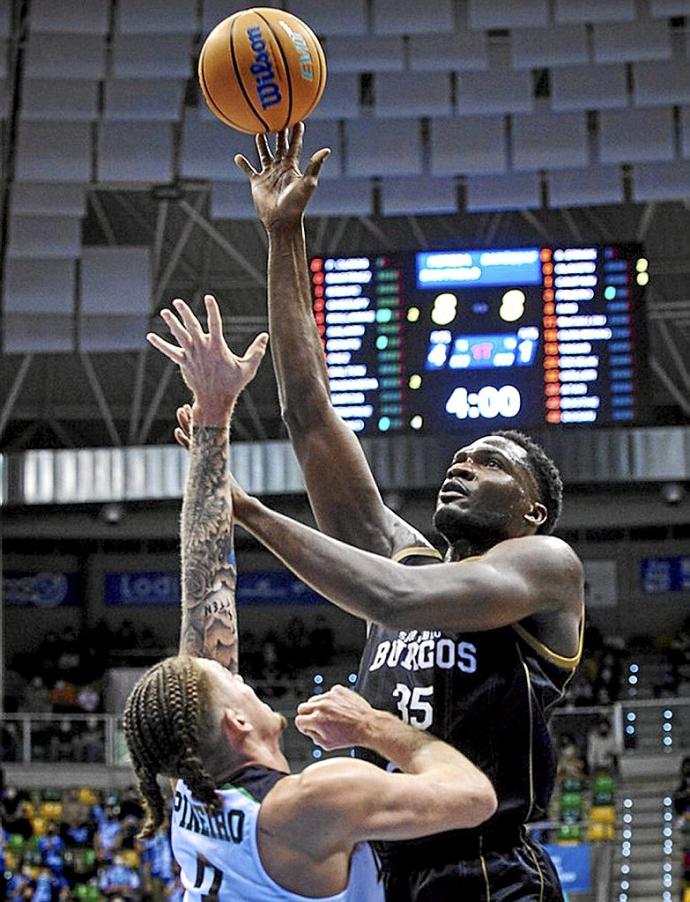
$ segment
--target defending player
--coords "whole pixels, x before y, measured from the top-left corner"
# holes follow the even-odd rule
[[[487,827],[412,843],[381,846],[389,900],[455,899],[462,888],[471,898],[557,900],[563,897],[551,862],[525,834],[524,823],[543,814],[554,784],[554,752],[547,728],[548,710],[562,695],[580,657],[583,622],[583,575],[580,561],[566,544],[550,535],[561,511],[561,481],[555,466],[531,440],[512,431],[481,438],[455,453],[439,493],[433,523],[449,543],[444,563],[420,571],[417,566],[441,559],[421,534],[385,506],[358,441],[330,404],[327,371],[312,311],[302,216],[328,150],[315,153],[302,176],[298,169],[304,128],[299,124],[291,135],[278,135],[274,157],[265,136],[258,136],[259,173],[241,156],[235,160],[249,178],[255,206],[269,237],[268,302],[273,358],[283,416],[304,474],[310,502],[320,529],[365,551],[342,546],[273,514],[254,501],[242,505],[242,523],[307,582],[342,607],[372,622],[360,670],[358,689],[371,702],[451,742],[491,775],[500,805]]]
[[[180,346],[176,347],[150,335],[151,342],[177,363],[194,395],[190,466],[181,522],[183,604],[180,654],[151,668],[133,688],[124,713],[125,735],[148,811],[143,833],[149,836],[163,821],[164,801],[156,780],[158,773],[175,780],[172,820],[173,849],[190,902],[208,899],[249,902],[310,899],[379,902],[383,893],[366,840],[412,838],[452,826],[477,825],[495,810],[495,796],[488,780],[459,751],[383,712],[378,712],[352,691],[339,687],[300,706],[297,727],[328,749],[359,744],[395,762],[404,773],[394,775],[352,758],[331,759],[292,776],[279,744],[286,720],[263,703],[237,673],[236,572],[233,545],[233,509],[227,473],[229,420],[239,392],[253,377],[265,350],[265,336],[257,338],[243,359],[235,356],[225,345],[217,304],[207,295],[208,335],[184,305],[177,303],[182,321],[166,311],[164,317]]]

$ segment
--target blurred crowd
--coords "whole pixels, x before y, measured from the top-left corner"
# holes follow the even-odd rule
[[[150,841],[136,839],[144,814],[135,789],[128,789],[120,795],[110,794],[103,796],[86,787],[64,791],[26,792],[9,786],[2,794],[0,845],[0,897],[11,902],[89,902],[181,902],[183,891],[171,852],[167,827],[162,829]]]

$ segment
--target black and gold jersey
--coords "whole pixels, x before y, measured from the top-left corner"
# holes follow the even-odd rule
[[[582,625],[578,655],[569,659],[551,652],[520,623],[493,630],[453,634],[421,629],[400,631],[372,625],[360,665],[357,689],[374,706],[394,713],[407,722],[424,729],[455,746],[491,779],[498,798],[498,809],[492,818],[476,830],[454,831],[407,843],[396,843],[396,852],[406,845],[415,858],[425,859],[424,849],[438,851],[438,844],[458,849],[475,847],[474,839],[515,835],[523,823],[544,815],[555,781],[556,757],[548,726],[549,711],[562,697],[581,655]],[[412,566],[438,563],[442,556],[432,548],[405,548],[395,559]],[[359,750],[358,755],[385,768],[389,764],[367,750]]]

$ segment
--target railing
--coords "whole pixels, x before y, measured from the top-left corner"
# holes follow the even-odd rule
[[[47,764],[63,762],[123,766],[129,763],[120,719],[118,715],[52,714],[5,714],[0,720],[0,761],[9,764]],[[613,728],[619,755],[626,757],[665,754],[690,749],[690,698],[668,698],[656,700],[625,700],[608,707],[561,708],[555,711],[551,722],[556,744],[564,733],[569,733],[581,742],[602,717],[609,720]],[[253,684],[263,698],[291,721],[284,738],[285,754],[294,766],[305,766],[321,756],[321,751],[295,729],[292,721],[298,703],[323,686],[312,679],[274,682],[256,680]]]

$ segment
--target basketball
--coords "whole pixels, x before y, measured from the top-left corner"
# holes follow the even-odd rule
[[[199,82],[208,107],[217,118],[225,124],[245,133],[263,133],[279,131],[289,127],[308,116],[320,100],[326,83],[326,63],[324,53],[317,38],[308,26],[295,16],[279,9],[260,7],[241,11],[220,22],[206,38],[199,58],[198,71]]]

